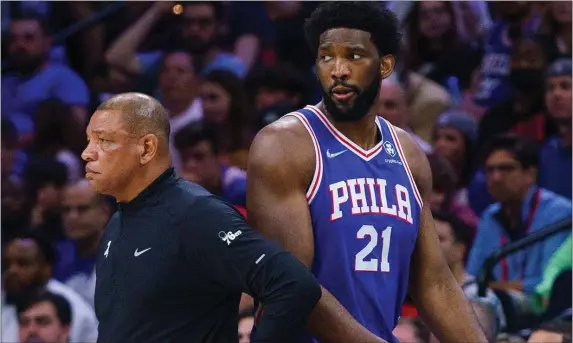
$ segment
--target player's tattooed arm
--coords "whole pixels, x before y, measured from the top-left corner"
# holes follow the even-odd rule
[[[432,176],[430,167],[425,155],[409,134],[402,130],[396,129],[414,179],[422,197],[424,206],[422,210],[419,232],[411,263],[409,293],[425,321],[439,341],[445,343],[472,342],[488,342],[481,328],[473,310],[446,263],[439,246],[439,242],[434,227],[433,219],[428,201],[432,190]]]
[[[285,117],[261,130],[253,142],[249,153],[247,203],[248,219],[254,228],[267,237],[276,241],[286,250],[290,252],[307,266],[311,267],[314,257],[314,240],[306,193],[314,172],[314,152],[311,138],[299,121],[293,117]],[[339,302],[326,289],[322,288],[322,296],[310,316],[307,327],[310,333],[322,343],[355,343],[384,342],[357,322]]]

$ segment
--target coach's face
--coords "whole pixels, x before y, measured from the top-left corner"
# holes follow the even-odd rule
[[[85,176],[91,189],[99,193],[115,196],[125,188],[129,183],[133,173],[139,165],[139,146],[137,137],[133,136],[128,129],[124,117],[116,111],[106,110],[94,112],[86,131],[88,144],[81,156],[87,162]]]
[[[317,60],[316,59],[317,74],[322,87],[324,104],[332,119],[336,121],[356,121],[365,116],[373,105],[378,95],[381,80],[391,75],[394,65],[394,59],[393,55],[380,56],[375,46],[370,39],[370,33],[356,29],[336,28],[325,31],[320,37]]]

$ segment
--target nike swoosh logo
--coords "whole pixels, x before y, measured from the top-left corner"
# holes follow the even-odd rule
[[[330,153],[328,149],[327,152],[327,157],[329,158],[333,158],[338,156],[342,154],[347,151],[347,150],[348,149],[344,150],[334,153]]]
[[[140,251],[139,252],[137,248],[136,251],[135,249],[134,256],[137,257],[151,249],[152,248],[147,248],[147,249]]]

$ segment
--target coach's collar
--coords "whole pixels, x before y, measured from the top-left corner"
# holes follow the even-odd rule
[[[128,202],[123,202],[118,204],[120,210],[124,211],[135,210],[156,199],[158,194],[164,189],[166,185],[171,184],[177,177],[173,167],[170,167],[157,178],[146,188],[132,200]]]

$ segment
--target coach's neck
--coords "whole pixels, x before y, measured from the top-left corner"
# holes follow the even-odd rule
[[[168,169],[171,167],[171,160],[170,155],[153,161],[148,164],[143,166],[132,175],[128,184],[121,188],[123,189],[117,192],[115,196],[117,203],[127,203],[131,201],[135,198],[148,187]]]

